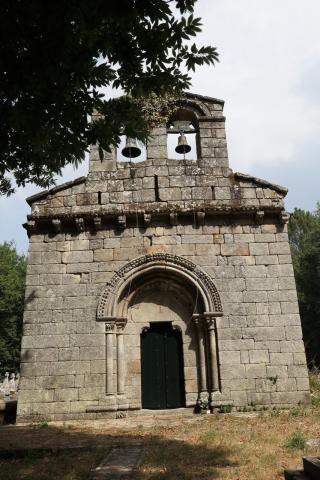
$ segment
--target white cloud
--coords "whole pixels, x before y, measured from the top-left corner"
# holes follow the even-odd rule
[[[249,170],[252,165],[294,161],[302,143],[313,141],[320,135],[320,97],[313,102],[305,95],[303,78],[307,72],[316,73],[320,78],[320,47],[318,39],[318,21],[320,13],[320,4],[315,0],[310,0],[303,3],[296,0],[243,0],[235,2],[234,0],[199,0],[197,12],[203,18],[204,28],[200,41],[218,46],[221,56],[221,61],[216,68],[202,68],[194,75],[193,90],[226,99],[225,112],[227,116],[228,140],[231,166],[237,169]]]

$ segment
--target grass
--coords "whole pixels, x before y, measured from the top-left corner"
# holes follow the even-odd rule
[[[311,397],[312,405],[316,407],[320,407],[320,376],[319,372],[315,370],[315,371],[311,372],[309,376],[311,393]]]
[[[306,440],[304,436],[299,432],[293,432],[295,433],[291,434],[286,443],[286,447],[290,449],[297,449],[304,450],[306,447]]]
[[[58,479],[69,480],[87,480],[90,471],[98,465],[102,459],[106,456],[106,452],[101,451],[91,451],[54,454],[47,454],[39,456],[38,454],[29,454],[27,457],[14,459],[0,460],[0,464],[1,478],[13,480],[54,480]]]
[[[102,446],[106,448],[58,455],[32,456],[25,458],[8,460],[0,460],[1,477],[16,480],[20,479],[49,480],[58,478],[62,480],[80,480],[88,477],[88,472],[98,464],[110,446],[115,444],[142,443],[144,451],[142,462],[131,480],[193,480],[198,477],[204,480],[276,480],[283,480],[283,469],[302,468],[302,455],[313,456],[320,456],[320,448],[306,440],[319,438],[320,426],[320,376],[314,373],[311,377],[312,395],[312,404],[308,406],[298,406],[286,411],[277,409],[262,410],[243,414],[235,412],[230,415],[198,415],[183,418],[172,416],[166,422],[146,420],[139,416],[110,421],[82,422],[70,424],[26,426],[22,427],[0,427],[0,448],[20,448],[29,445],[50,448],[56,446]]]

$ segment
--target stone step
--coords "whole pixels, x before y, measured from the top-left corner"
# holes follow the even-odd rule
[[[304,471],[307,476],[307,478],[310,478],[310,480],[320,480],[320,462],[319,458],[315,457],[303,457],[303,461]]]
[[[193,407],[191,408],[181,408],[173,409],[155,410],[145,409],[137,410],[133,410],[128,412],[128,416],[131,417],[141,416],[146,417],[179,417],[194,416],[194,409]]]
[[[131,476],[132,472],[138,465],[141,459],[143,448],[142,444],[137,444],[133,445],[127,445],[115,447],[112,448],[107,456],[91,473],[88,480],[112,480],[116,478],[122,478]]]

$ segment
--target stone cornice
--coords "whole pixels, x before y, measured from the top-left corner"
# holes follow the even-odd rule
[[[282,224],[288,221],[289,216],[281,206],[268,206],[264,208],[255,206],[241,207],[234,206],[226,207],[217,207],[213,208],[202,206],[202,208],[184,209],[176,210],[167,208],[162,210],[145,210],[143,209],[122,211],[124,210],[110,211],[102,210],[98,212],[87,211],[75,214],[39,215],[28,215],[28,222],[23,225],[29,235],[33,233],[44,232],[76,231],[95,230],[100,230],[111,226],[120,230],[128,227],[137,226],[141,228],[146,228],[152,225],[154,220],[156,224],[160,219],[172,225],[172,216],[174,215],[175,225],[189,217],[190,221],[198,226],[205,225],[207,218],[218,216],[243,217],[249,217],[249,221],[258,224],[263,223],[266,217],[273,217],[277,222]]]
[[[266,187],[276,191],[279,193],[283,194],[284,196],[288,193],[288,189],[287,188],[270,182],[248,174],[244,174],[239,172],[235,172],[234,175],[235,179],[242,181],[245,181],[252,182],[260,186]]]
[[[172,213],[183,215],[194,215],[198,212],[202,212],[209,215],[250,214],[262,211],[266,213],[277,213],[285,210],[281,204],[251,205],[216,205],[196,204],[185,207],[181,207],[178,205],[164,205],[155,203],[147,206],[139,205],[135,208],[129,205],[125,208],[111,208],[107,209],[104,207],[96,208],[94,211],[90,210],[78,212],[62,213],[51,213],[46,215],[36,214],[31,214],[27,216],[28,220],[48,220],[57,219],[90,218],[100,217],[111,218],[120,215],[126,215],[131,216],[149,214],[156,216],[161,215],[168,215]]]
[[[205,96],[189,92],[187,92],[184,94],[186,98],[195,99],[197,99],[204,102],[217,103],[221,105],[224,105],[224,100],[218,99],[213,97]]]
[[[52,188],[48,190],[44,190],[38,193],[26,198],[26,202],[31,206],[35,201],[41,200],[60,191],[77,185],[83,183],[87,180],[87,177],[83,176],[72,181],[66,182],[58,186]]]

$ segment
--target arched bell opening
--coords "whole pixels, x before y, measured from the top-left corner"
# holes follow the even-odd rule
[[[168,324],[171,330],[176,329],[181,332],[182,342],[182,357],[185,399],[183,403],[187,406],[194,406],[200,403],[210,402],[219,388],[218,362],[215,318],[222,315],[221,304],[218,293],[210,277],[190,261],[170,254],[154,254],[140,257],[122,267],[111,280],[100,300],[98,310],[98,320],[107,322],[109,329],[107,335],[116,334],[116,342],[108,336],[107,351],[107,379],[112,374],[116,375],[119,401],[128,408],[141,408],[141,334],[155,325]],[[112,384],[107,382],[108,389],[107,395],[112,395]]]
[[[199,127],[197,114],[195,112],[191,107],[180,107],[171,116],[167,124],[167,140],[168,158],[177,159],[197,160],[200,156],[199,143]]]
[[[118,162],[126,162],[137,163],[146,160],[147,156],[147,149],[145,144],[141,142],[136,139],[132,139],[124,135],[120,135],[120,142],[116,149],[116,158]]]

